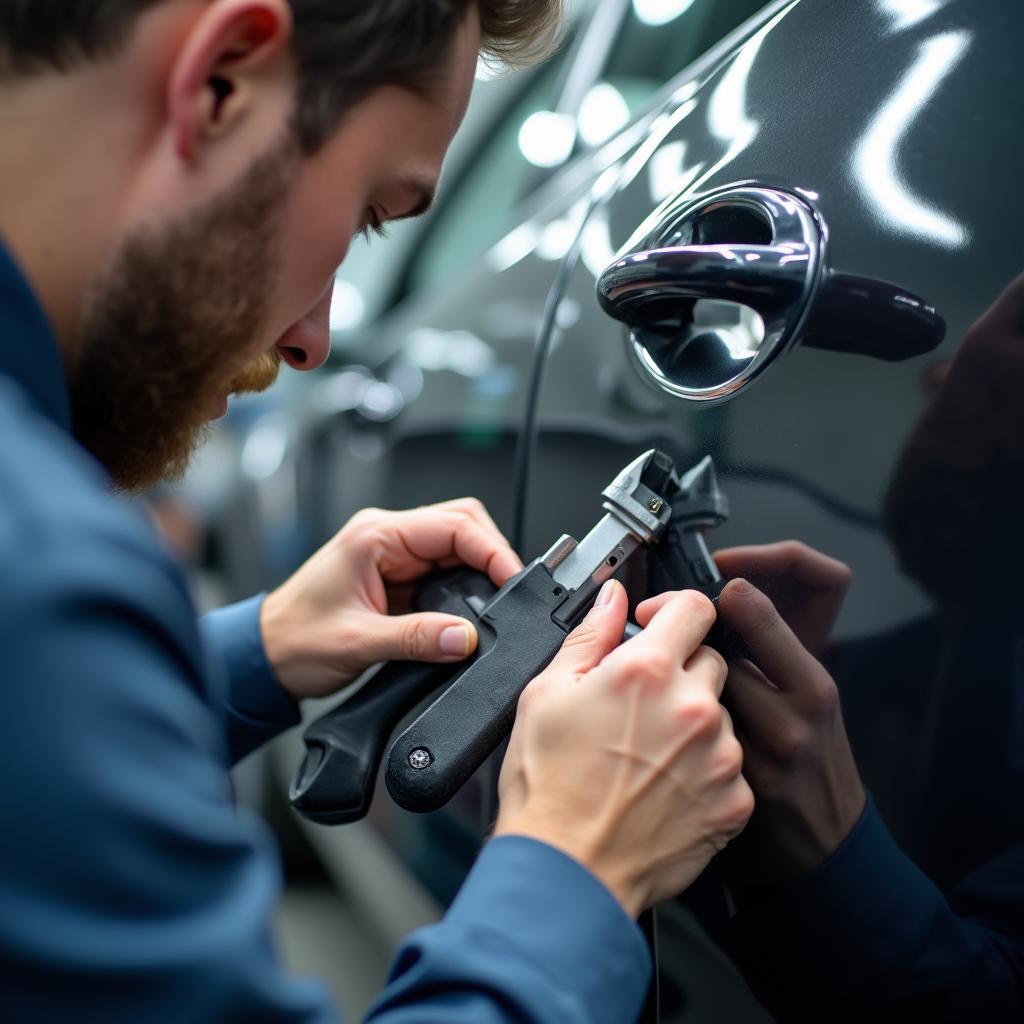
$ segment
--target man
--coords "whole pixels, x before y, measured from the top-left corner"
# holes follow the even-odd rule
[[[477,644],[470,624],[447,615],[388,615],[391,592],[437,566],[468,563],[502,584],[520,565],[480,504],[466,499],[410,512],[363,511],[278,591],[211,616],[201,637],[180,574],[142,517],[108,488],[138,489],[182,468],[209,418],[222,414],[228,393],[267,387],[281,363],[312,370],[327,358],[330,283],[353,234],[429,207],[446,149],[466,107],[479,51],[521,62],[545,53],[559,16],[557,0],[7,0],[0,9],[0,130],[0,620],[4,687],[0,953],[4,1015],[16,1020],[181,1021],[329,1021],[333,1014],[319,989],[284,976],[271,951],[267,920],[278,887],[264,829],[231,806],[227,765],[296,721],[298,700],[332,693],[375,662],[398,657],[457,662]],[[623,587],[609,582],[589,617],[524,696],[501,778],[496,832],[444,922],[409,939],[371,1016],[374,1021],[630,1021],[640,1008],[651,967],[633,919],[641,909],[686,887],[746,821],[753,799],[740,774],[740,750],[718,702],[726,667],[701,641],[715,614],[699,594],[664,594],[636,610],[643,634],[619,646],[628,611]]]

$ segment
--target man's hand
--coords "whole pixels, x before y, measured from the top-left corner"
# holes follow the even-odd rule
[[[287,581],[265,599],[260,619],[267,656],[284,690],[294,700],[329,695],[374,664],[392,659],[458,663],[476,649],[478,639],[473,625],[462,618],[436,613],[407,614],[414,581],[433,570],[464,564],[487,573],[498,587],[523,567],[480,502],[469,498],[403,512],[368,509],[359,512],[321,549]]]
[[[742,754],[719,698],[727,669],[720,655],[700,643],[716,618],[712,603],[694,591],[663,595],[638,606],[637,619],[645,631],[619,646],[627,618],[627,596],[620,583],[609,581],[587,619],[567,639],[556,659],[523,692],[499,784],[501,807],[495,834],[522,834],[547,842],[574,857],[604,882],[631,915],[686,888],[749,819],[754,799],[741,774]]]
[[[744,642],[750,659],[730,663],[725,693],[744,752],[744,769],[757,797],[757,810],[742,843],[732,853],[745,881],[765,881],[806,872],[821,863],[838,847],[860,817],[866,799],[845,731],[835,682],[815,656],[822,654],[851,578],[848,567],[795,541],[761,547],[737,548],[717,553],[714,558],[725,576],[745,575],[727,584],[719,601],[720,614]],[[773,595],[774,602],[747,580]]]

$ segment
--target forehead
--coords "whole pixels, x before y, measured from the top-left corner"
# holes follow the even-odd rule
[[[393,151],[415,153],[433,162],[442,159],[466,112],[475,79],[480,43],[479,25],[475,7],[470,5],[469,12],[459,28],[448,56],[434,85],[427,96],[399,86],[381,86],[363,103],[363,116],[376,122],[381,141]]]
[[[455,126],[461,123],[467,107],[474,82],[481,43],[480,24],[475,4],[470,4],[467,14],[459,28],[448,65],[447,88],[448,94],[447,101],[455,118]]]

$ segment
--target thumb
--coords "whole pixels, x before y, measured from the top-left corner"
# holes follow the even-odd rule
[[[367,620],[364,630],[362,648],[369,663],[397,660],[444,663],[462,661],[476,649],[478,641],[477,631],[471,622],[460,617],[431,612],[395,616],[375,615]]]
[[[622,642],[628,614],[628,601],[624,587],[617,580],[607,580],[599,594],[594,606],[580,625],[568,635],[560,650],[545,671],[545,675],[556,673],[561,674],[582,675],[596,666],[614,649]]]

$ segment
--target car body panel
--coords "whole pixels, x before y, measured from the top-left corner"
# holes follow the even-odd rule
[[[1024,837],[1024,687],[1021,682],[1020,614],[1011,574],[1020,564],[1019,520],[1024,440],[1000,434],[1000,424],[1021,425],[1008,403],[1024,367],[971,327],[1022,269],[1024,151],[1018,109],[1024,76],[1017,43],[1024,32],[1024,7],[992,0],[876,1],[853,4],[797,0],[770,4],[713,55],[671,81],[648,110],[605,145],[573,162],[540,189],[518,225],[481,259],[434,293],[414,297],[379,324],[373,340],[382,374],[410,364],[418,374],[415,395],[392,421],[362,431],[373,436],[372,482],[331,507],[338,520],[364,502],[400,507],[472,492],[486,500],[504,530],[512,531],[514,447],[523,430],[526,393],[538,344],[551,348],[543,369],[522,554],[534,557],[563,532],[580,538],[596,519],[601,489],[621,466],[649,446],[663,447],[685,464],[711,453],[733,515],[708,541],[714,547],[797,539],[851,565],[854,581],[834,632],[836,675],[860,772],[895,837],[915,861],[945,889]],[[603,314],[594,294],[598,276],[654,218],[702,193],[749,183],[786,190],[808,204],[822,225],[824,270],[897,284],[934,306],[945,325],[945,340],[931,353],[895,360],[793,344],[757,379],[720,405],[702,405],[670,396],[652,384],[629,351],[626,327]],[[432,873],[456,822],[455,857],[471,854],[487,825],[491,768],[450,809],[417,821],[392,808],[376,810],[378,824],[422,878]],[[944,449],[929,452],[926,426],[972,387],[962,368],[972,358],[984,367],[992,402],[969,394],[977,413]],[[669,990],[695,984],[681,954],[663,960]],[[323,469],[345,480],[361,440],[348,432],[338,444],[350,454]],[[941,487],[921,491],[909,469],[923,460]],[[733,1020],[765,1019],[745,995]],[[882,318],[875,347],[900,346]],[[460,872],[456,868],[434,891],[444,901]],[[552,312],[549,335],[538,337],[546,308]],[[734,983],[723,965],[718,994]],[[892,528],[914,515],[920,529]]]

